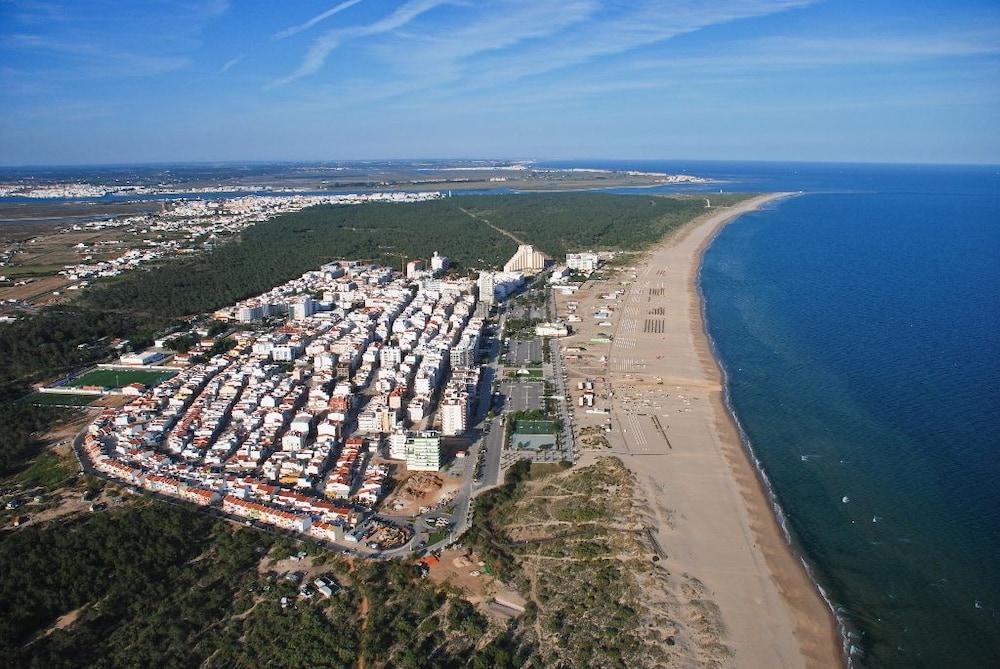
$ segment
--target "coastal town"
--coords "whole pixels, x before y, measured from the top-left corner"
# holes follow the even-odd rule
[[[354,565],[392,565],[433,583],[463,578],[487,610],[510,620],[523,617],[528,591],[497,576],[507,559],[491,550],[493,516],[482,514],[482,504],[511,494],[511,478],[538,470],[560,498],[576,480],[588,481],[587,506],[613,500],[599,522],[603,532],[635,531],[651,499],[641,538],[622,553],[630,558],[647,551],[664,561],[671,536],[679,534],[698,551],[693,557],[670,555],[672,571],[682,575],[704,556],[714,556],[711,566],[698,568],[698,581],[673,580],[667,589],[691,586],[700,598],[724,585],[728,594],[712,595],[730,611],[754,597],[775,597],[767,572],[748,568],[754,556],[748,543],[725,550],[698,530],[701,523],[727,524],[727,533],[749,536],[725,506],[734,494],[730,478],[710,479],[728,456],[694,457],[710,444],[719,410],[708,394],[719,387],[692,346],[663,347],[689,337],[695,297],[685,290],[698,245],[727,220],[768,200],[761,197],[738,207],[708,212],[692,233],[645,253],[619,249],[569,250],[557,261],[531,244],[519,242],[508,259],[479,270],[434,251],[426,257],[399,256],[398,265],[348,258],[330,261],[258,294],[177,322],[147,340],[110,339],[101,344],[115,355],[35,386],[27,401],[42,405],[83,408],[89,419],[64,441],[93,489],[46,510],[20,496],[11,531],[27,530],[63,509],[89,510],[95,519],[132,498],[151,497],[236,526],[254,527],[282,545],[275,578],[301,574],[298,599],[285,592],[280,609],[289,611],[316,592],[331,600],[314,580],[330,574],[307,556],[326,548]],[[514,532],[530,574],[542,582],[551,568],[529,544],[548,545],[550,532],[525,527]],[[753,641],[774,627],[741,615],[732,635],[744,652],[769,654]],[[584,508],[570,511],[554,500],[551,519],[585,525],[595,522]],[[725,646],[704,649],[706,661],[726,656]],[[549,495],[529,485],[524,509],[537,508],[532,494]],[[572,538],[559,551],[591,550]],[[596,477],[606,475],[618,482],[605,489]],[[660,516],[681,511],[670,523]],[[166,505],[146,506],[168,514]]]
[[[534,332],[502,338],[508,312],[518,316],[517,298],[532,294],[549,296],[551,284],[565,284],[569,271],[529,245],[521,245],[502,271],[481,271],[476,279],[449,273],[450,259],[437,253],[426,260],[411,260],[398,270],[372,263],[346,260],[328,263],[266,292],[212,313],[213,330],[177,331],[162,336],[147,350],[123,353],[118,361],[69,376],[39,390],[49,398],[90,396],[120,398],[106,407],[76,440],[76,452],[85,471],[161,497],[197,505],[232,518],[370,556],[390,556],[424,548],[432,535],[440,545],[467,527],[471,497],[501,481],[501,465],[523,457],[539,461],[574,461],[577,456],[562,371],[541,349],[552,346],[558,362],[557,338],[568,333],[566,324],[550,322],[545,309],[532,320]],[[597,268],[597,254],[572,254],[566,259],[587,274]],[[414,504],[407,505],[405,490],[423,485]]]

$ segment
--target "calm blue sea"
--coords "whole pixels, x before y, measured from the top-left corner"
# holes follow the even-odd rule
[[[1000,667],[1000,168],[661,162],[632,162],[629,168],[700,174],[726,179],[725,190],[803,190],[802,195],[741,218],[726,227],[706,253],[701,278],[709,329],[726,370],[731,403],[788,519],[790,531],[851,633],[856,667]]]

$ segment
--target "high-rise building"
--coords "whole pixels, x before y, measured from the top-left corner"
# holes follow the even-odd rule
[[[406,263],[406,276],[411,279],[417,272],[425,270],[425,265],[423,260],[414,260]]]
[[[441,452],[440,441],[440,434],[435,431],[425,431],[410,435],[407,440],[406,447],[406,455],[407,469],[413,471],[436,471],[440,469]]]
[[[316,311],[317,305],[316,301],[310,297],[306,296],[295,302],[292,306],[291,311],[291,315],[294,320],[301,320],[313,315]]]
[[[566,264],[569,269],[589,274],[596,270],[599,265],[599,258],[597,254],[592,252],[583,252],[579,253],[566,253]]]
[[[539,271],[545,268],[551,260],[547,255],[534,249],[533,245],[519,245],[517,250],[504,267],[504,272],[526,272],[530,273]]]
[[[450,436],[455,436],[463,434],[467,428],[467,398],[463,396],[458,396],[443,400],[440,407],[442,428],[442,434]]]
[[[495,300],[495,279],[493,272],[484,271],[479,274],[477,281],[479,292],[479,301],[485,304],[492,304]]]
[[[264,308],[260,305],[256,305],[252,306],[244,306],[238,309],[237,314],[237,321],[245,323],[260,320],[264,315]]]
[[[450,350],[450,364],[453,369],[468,368],[475,366],[478,356],[478,338],[472,337],[463,337],[461,341],[454,347]]]
[[[380,364],[384,367],[394,367],[400,364],[402,360],[402,350],[397,346],[383,346],[379,352]]]
[[[408,457],[406,447],[409,435],[405,432],[395,432],[388,436],[389,451],[387,456],[391,459],[404,460]]]
[[[450,265],[450,261],[448,257],[440,255],[437,251],[435,251],[430,261],[431,270],[435,273],[446,272]]]
[[[400,412],[398,409],[390,407],[386,404],[381,406],[376,409],[376,413],[378,425],[378,431],[384,433],[389,433],[397,427],[399,423],[399,416]]]

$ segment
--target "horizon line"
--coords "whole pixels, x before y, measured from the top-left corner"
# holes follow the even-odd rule
[[[580,158],[550,157],[514,158],[492,157],[368,157],[364,158],[296,159],[222,159],[129,161],[115,162],[15,163],[0,163],[1,170],[25,169],[92,168],[171,166],[242,165],[300,165],[338,163],[440,162],[484,162],[517,163],[572,162],[582,163],[603,161],[622,162],[679,162],[832,165],[907,166],[1000,167],[1000,162],[941,161],[832,160],[816,159],[747,159],[673,157],[651,158],[619,157],[588,157]]]

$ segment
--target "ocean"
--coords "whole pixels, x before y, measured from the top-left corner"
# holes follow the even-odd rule
[[[633,162],[598,162],[599,167],[688,172],[726,181],[702,187],[703,191],[804,191],[799,195],[738,219],[724,229],[705,253],[701,276],[708,330],[726,373],[730,403],[782,509],[790,535],[845,626],[854,667],[1000,667],[1000,167]]]

